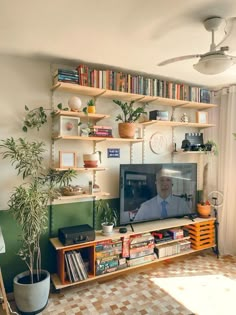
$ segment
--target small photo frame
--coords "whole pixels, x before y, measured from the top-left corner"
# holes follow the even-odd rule
[[[60,168],[64,168],[68,169],[71,168],[75,168],[76,166],[76,152],[71,152],[59,151],[59,166]]]
[[[201,111],[197,111],[199,112],[196,112],[196,121],[197,123],[206,124],[208,123],[208,112]]]

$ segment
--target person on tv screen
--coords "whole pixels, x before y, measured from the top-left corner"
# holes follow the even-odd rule
[[[134,221],[152,220],[157,219],[162,219],[170,217],[189,215],[190,211],[188,204],[183,198],[176,196],[172,196],[172,186],[173,186],[171,174],[169,170],[162,169],[157,172],[156,177],[156,185],[157,195],[141,204],[139,209],[134,219]]]

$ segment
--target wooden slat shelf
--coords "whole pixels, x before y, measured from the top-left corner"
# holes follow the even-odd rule
[[[51,90],[68,91],[66,92],[76,93],[89,96],[97,97],[101,96],[105,98],[113,99],[117,99],[125,101],[131,101],[133,100],[137,102],[147,103],[151,103],[159,105],[177,107],[191,108],[200,110],[212,108],[218,106],[214,104],[205,103],[201,103],[183,100],[171,99],[166,98],[157,96],[151,96],[131,93],[102,89],[84,86],[81,86],[77,84],[73,84],[69,83],[59,82],[52,87]]]
[[[110,117],[110,115],[100,114],[94,114],[88,113],[87,115],[83,113],[85,112],[79,111],[66,111],[60,110],[62,111],[57,111],[55,114],[55,116],[65,116],[76,117],[97,121]]]
[[[141,123],[141,125],[146,126],[154,125],[159,126],[180,127],[186,127],[201,128],[201,129],[205,128],[214,127],[215,125],[216,124],[211,124],[193,123],[189,123],[174,121],[167,121],[153,120],[149,120],[151,121],[146,121]]]
[[[81,172],[92,171],[103,171],[107,170],[107,168],[101,167],[92,167],[90,168],[86,167],[88,168],[84,167],[78,167],[74,168],[69,168],[69,169]],[[68,170],[68,168],[54,168],[55,171],[64,171]]]
[[[138,142],[142,142],[145,140],[143,139],[132,139],[109,137],[92,137],[74,136],[57,136],[52,138],[55,140],[61,140],[59,139],[68,140],[74,140],[91,141],[99,142],[104,141],[109,141],[116,142],[114,141],[121,142],[131,142],[135,143]]]
[[[111,195],[110,194],[106,192],[97,192],[99,193],[86,194],[88,193],[84,194],[69,196],[60,196],[56,199],[54,201],[55,204],[57,200],[65,200],[65,201],[76,199],[83,199],[96,197],[94,198],[100,197],[107,196]]]

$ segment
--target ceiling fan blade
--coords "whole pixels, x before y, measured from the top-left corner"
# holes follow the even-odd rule
[[[216,45],[216,47],[217,49],[221,47],[222,46],[227,46],[229,47],[229,51],[236,51],[236,43],[235,39],[236,33],[236,17],[231,18],[227,19],[226,23],[225,32],[225,36],[220,43]]]
[[[189,55],[177,57],[168,59],[164,61],[159,63],[159,64],[156,65],[161,66],[162,66],[172,63],[184,60],[195,58],[201,57],[203,55],[199,54],[195,54],[193,55]]]

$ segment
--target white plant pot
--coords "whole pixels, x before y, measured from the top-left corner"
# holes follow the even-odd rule
[[[113,233],[113,230],[114,224],[110,223],[109,224],[105,222],[105,223],[100,224],[102,225],[102,231],[104,235],[109,235]]]
[[[36,314],[41,313],[43,309],[47,306],[50,289],[50,276],[49,272],[45,270],[41,270],[43,277],[42,281],[33,283],[33,284],[29,283],[25,283],[26,281],[22,280],[29,277],[29,271],[24,272],[19,274],[15,277],[13,281],[14,293],[14,297],[17,308],[21,314],[25,315]]]

